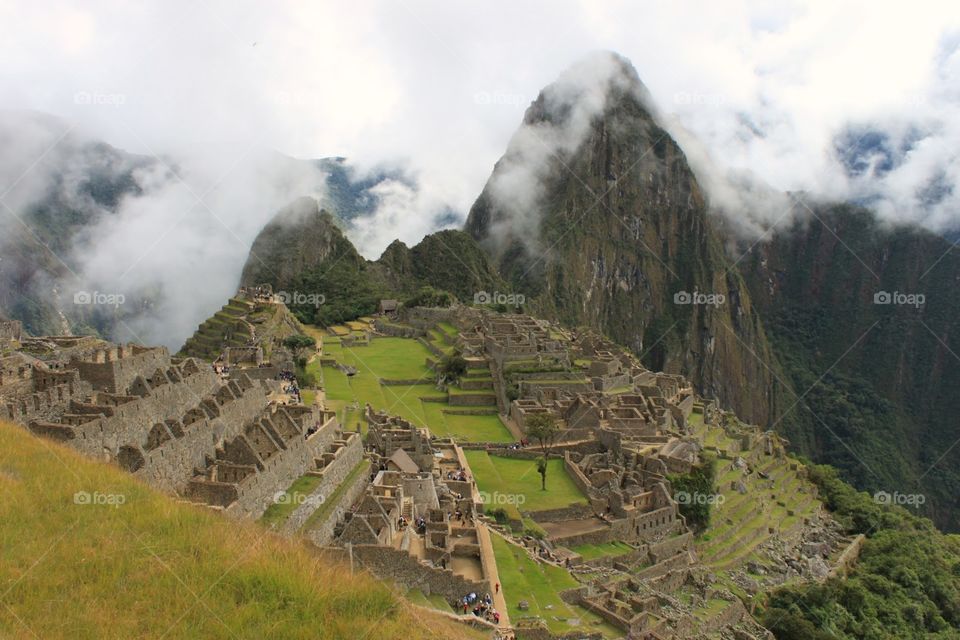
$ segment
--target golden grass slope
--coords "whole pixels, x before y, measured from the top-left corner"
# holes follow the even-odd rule
[[[0,638],[312,638],[353,640],[477,638],[486,637],[453,621],[412,608],[401,596],[365,573],[351,575],[349,569],[329,563],[301,544],[280,538],[255,523],[234,523],[199,507],[182,503],[151,489],[117,468],[85,459],[66,447],[33,436],[20,427],[0,422]]]

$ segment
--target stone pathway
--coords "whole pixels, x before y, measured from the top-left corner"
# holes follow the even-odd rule
[[[507,630],[511,628],[503,587],[498,574],[494,551],[489,531],[485,523],[477,522],[478,539],[481,549],[482,556],[490,559],[484,566],[493,599],[494,607],[500,614],[500,630]],[[500,584],[500,589],[494,592],[495,584]]]

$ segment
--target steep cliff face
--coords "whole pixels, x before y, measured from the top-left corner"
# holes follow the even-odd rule
[[[593,326],[636,351],[650,368],[688,375],[705,395],[713,396],[750,420],[766,425],[775,414],[780,396],[776,381],[777,363],[741,277],[724,253],[708,218],[705,198],[680,148],[657,122],[646,92],[628,61],[611,56],[588,63],[607,75],[600,85],[583,85],[584,70],[576,69],[545,89],[527,111],[521,127],[470,212],[465,230],[480,242],[514,290],[527,296],[531,310],[569,324]]]
[[[960,490],[960,395],[956,391],[960,386],[960,257],[943,238],[915,228],[883,226],[868,211],[850,206],[821,207],[813,217],[757,246],[740,265],[794,391],[787,396],[789,410],[777,421],[800,452],[841,468],[847,478],[863,489],[925,495],[924,509],[942,528],[960,530],[956,498]]]

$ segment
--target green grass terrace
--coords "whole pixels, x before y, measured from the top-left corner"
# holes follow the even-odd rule
[[[513,518],[518,519],[520,510],[527,512],[540,511],[567,507],[576,504],[587,504],[587,498],[573,482],[560,459],[548,460],[546,490],[542,490],[536,460],[508,458],[492,455],[483,450],[465,450],[465,455],[478,485],[479,490],[494,496],[502,496],[486,507],[490,510],[501,507]]]
[[[328,406],[336,411],[347,429],[366,428],[363,419],[364,405],[368,403],[377,410],[386,411],[429,429],[436,437],[450,437],[463,441],[507,443],[515,440],[497,414],[495,404],[469,408],[470,414],[462,407],[448,405],[448,393],[437,389],[435,385],[435,375],[427,365],[427,359],[436,357],[418,340],[393,337],[376,337],[366,346],[345,347],[336,336],[324,339],[323,358],[334,358],[340,364],[355,368],[358,372],[350,377],[334,366],[311,363],[322,377]],[[491,395],[491,400],[495,401],[491,390],[475,392],[452,388],[449,393]],[[381,384],[381,381],[403,381],[405,384]],[[482,412],[477,415],[471,414],[474,410]]]

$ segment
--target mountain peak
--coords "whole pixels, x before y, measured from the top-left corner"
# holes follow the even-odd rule
[[[558,125],[582,126],[584,118],[588,120],[602,115],[611,106],[625,99],[636,101],[648,111],[652,111],[652,99],[635,68],[627,58],[610,51],[597,51],[580,59],[561,73],[556,80],[545,87],[525,113],[524,124],[531,125],[546,121]]]

